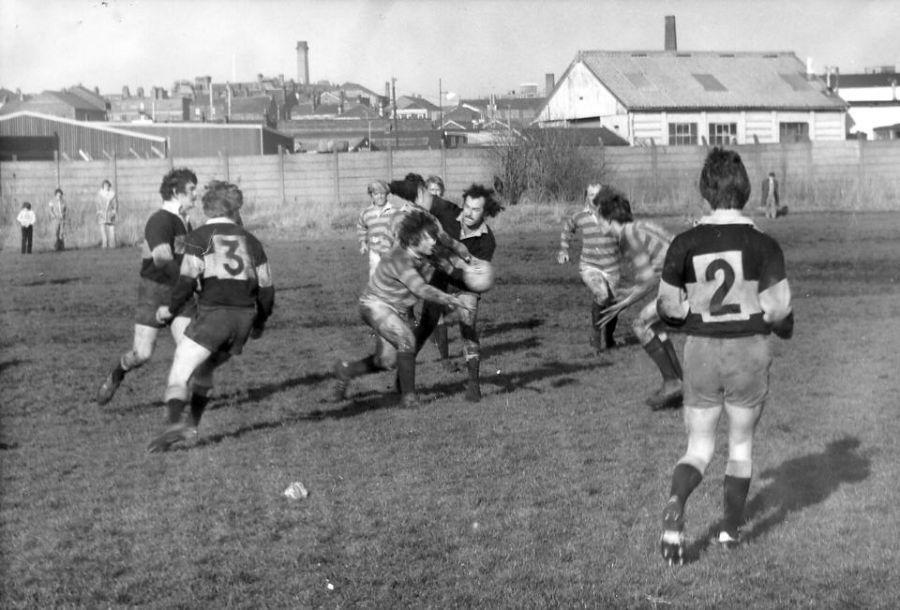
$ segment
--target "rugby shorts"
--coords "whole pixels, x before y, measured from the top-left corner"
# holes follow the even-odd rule
[[[762,335],[754,335],[743,337],[719,338],[690,335],[686,338],[684,352],[684,406],[699,408],[712,408],[724,405],[741,408],[752,408],[764,402],[769,390],[769,373],[771,361],[769,337]]]

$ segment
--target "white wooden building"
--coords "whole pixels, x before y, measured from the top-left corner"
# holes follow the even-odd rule
[[[633,145],[679,145],[764,143],[844,139],[847,104],[828,89],[820,78],[807,72],[803,63],[792,53],[645,51],[580,51],[556,84],[535,121],[541,126],[578,125],[602,126],[613,131]]]
[[[827,73],[826,77],[835,92],[848,103],[850,119],[850,135],[863,134],[870,139],[893,139],[890,127],[900,123],[900,75],[894,67],[887,67],[879,71],[860,74],[839,74],[835,71]]]

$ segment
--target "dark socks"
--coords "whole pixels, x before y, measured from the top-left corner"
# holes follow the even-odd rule
[[[689,496],[702,480],[703,476],[696,468],[688,464],[680,463],[675,466],[672,476],[670,496],[676,496],[681,504],[684,505]]]
[[[434,335],[434,340],[439,352],[440,358],[445,360],[449,358],[449,347],[448,330],[446,324],[440,323],[435,328]]]
[[[659,369],[664,381],[676,381],[681,379],[680,372],[680,364],[676,370],[676,365],[673,365],[663,343],[658,336],[654,336],[652,340],[644,346],[645,350]]]
[[[400,390],[401,395],[415,394],[415,353],[409,352],[399,352],[397,355],[397,373]]]
[[[726,529],[730,534],[734,535],[742,523],[744,509],[750,485],[750,478],[736,477],[727,474],[724,479],[724,525]]]
[[[195,427],[199,426],[201,418],[210,399],[208,395],[193,394],[191,398],[190,408],[191,418],[191,425]]]
[[[662,346],[668,358],[673,370],[679,379],[683,379],[683,371],[674,345],[670,339],[667,339],[661,342]]]
[[[168,424],[174,424],[179,423],[185,406],[185,401],[180,399],[173,398],[168,400],[166,404],[168,413]]]

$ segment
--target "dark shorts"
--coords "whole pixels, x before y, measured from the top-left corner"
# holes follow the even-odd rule
[[[185,336],[214,353],[223,352],[235,355],[240,354],[249,337],[256,315],[256,310],[245,308],[201,307],[185,332]]]
[[[167,327],[172,320],[162,325],[156,321],[156,311],[161,306],[170,304],[172,292],[172,286],[167,285],[142,277],[139,283],[137,301],[134,320],[136,324],[159,328]],[[177,315],[192,318],[196,315],[196,303],[192,298]]]

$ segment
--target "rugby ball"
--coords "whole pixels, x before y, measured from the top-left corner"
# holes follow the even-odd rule
[[[493,267],[490,262],[473,258],[472,261],[463,272],[463,279],[467,287],[472,291],[478,293],[482,293],[489,290],[493,287],[495,278]]]

